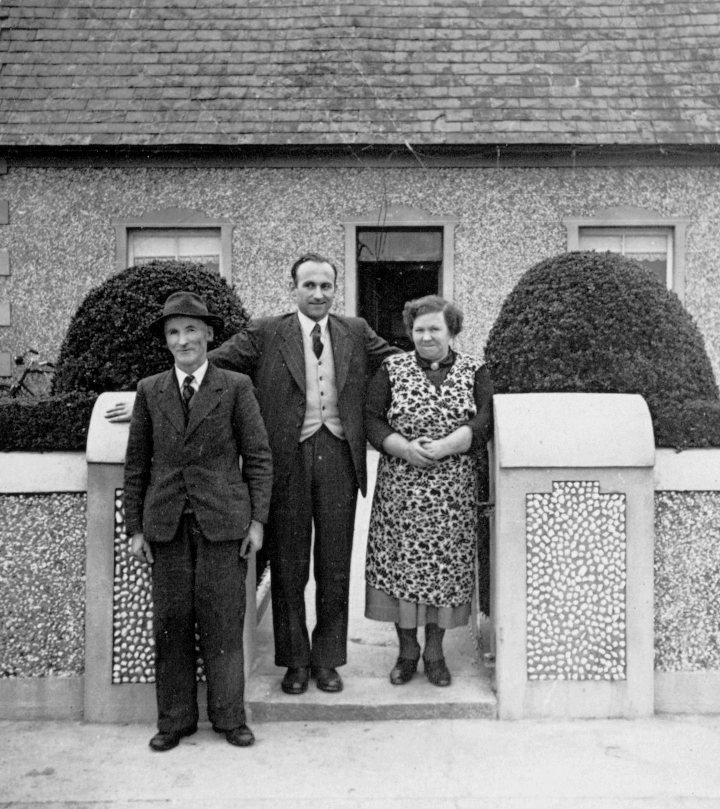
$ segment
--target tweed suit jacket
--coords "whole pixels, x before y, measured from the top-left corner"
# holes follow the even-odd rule
[[[143,532],[148,542],[169,542],[175,536],[186,502],[191,505],[203,535],[210,541],[240,540],[246,536],[251,519],[267,522],[272,485],[272,459],[265,429],[251,381],[247,376],[209,366],[200,387],[194,396],[187,427],[174,369],[140,380],[132,413],[125,465],[125,517],[128,534]]]
[[[296,311],[284,315],[251,321],[245,332],[238,333],[208,354],[210,361],[219,367],[240,371],[249,375],[255,384],[272,451],[275,474],[275,492],[282,492],[285,488],[294,452],[298,444],[305,413],[306,399],[305,365],[301,327]],[[328,323],[334,359],[339,415],[351,453],[358,488],[365,494],[367,486],[366,457],[366,441],[363,423],[363,407],[367,384],[385,357],[397,351],[375,333],[364,319],[330,314]]]

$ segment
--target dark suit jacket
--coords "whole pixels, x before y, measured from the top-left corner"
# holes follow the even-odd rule
[[[210,541],[239,540],[246,536],[251,519],[267,522],[272,484],[272,461],[267,436],[251,381],[247,376],[218,369],[210,364],[199,390],[195,393],[187,427],[174,369],[144,379],[139,383],[133,410],[126,456],[124,489],[126,526],[129,535],[143,531],[148,542],[169,542],[175,536],[185,504],[188,499],[203,534]]]
[[[243,372],[251,376],[257,389],[261,410],[272,448],[276,491],[284,489],[293,455],[298,444],[305,411],[305,367],[301,329],[297,313],[292,313],[252,321],[245,332],[237,334],[209,353],[209,359],[217,366]],[[339,413],[353,461],[358,486],[365,495],[367,484],[366,461],[366,441],[363,423],[363,406],[367,383],[379,366],[383,358],[397,351],[370,328],[365,320],[330,314],[329,327],[334,357]]]

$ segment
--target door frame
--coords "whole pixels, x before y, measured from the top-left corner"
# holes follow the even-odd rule
[[[434,215],[423,210],[403,205],[387,205],[371,211],[349,215],[342,222],[345,232],[345,254],[344,313],[349,316],[357,316],[357,289],[358,285],[356,244],[357,240],[357,229],[364,227],[443,227],[443,248],[442,265],[439,277],[440,288],[439,294],[448,300],[452,300],[454,291],[454,233],[459,221],[458,217]]]

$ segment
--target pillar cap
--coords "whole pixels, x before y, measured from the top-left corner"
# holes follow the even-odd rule
[[[135,392],[106,392],[101,394],[96,401],[92,413],[88,433],[86,455],[87,463],[124,464],[129,430],[129,422],[115,423],[109,422],[105,417],[105,413],[112,405],[122,402],[134,404]]]
[[[494,447],[500,468],[575,467],[653,467],[655,462],[655,446],[651,417],[645,400],[638,394],[600,393],[524,393],[520,394],[496,394],[493,399],[495,424]]]

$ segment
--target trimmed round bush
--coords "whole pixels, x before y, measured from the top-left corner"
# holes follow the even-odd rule
[[[640,263],[616,253],[570,252],[542,261],[525,273],[507,298],[486,342],[485,359],[497,393],[542,392],[596,392],[639,393],[645,398],[651,414],[657,446],[674,448],[720,446],[720,402],[712,368],[699,330],[678,299]]]
[[[129,268],[114,275],[88,294],[73,317],[61,348],[54,379],[54,392],[80,391],[95,392],[135,390],[139,379],[171,367],[172,358],[163,341],[151,335],[148,327],[161,313],[164,302],[171,293],[182,290],[189,290],[203,297],[210,312],[223,318],[223,329],[214,329],[214,346],[246,327],[248,316],[239,298],[225,280],[196,263],[173,261],[154,261],[143,265]]]

